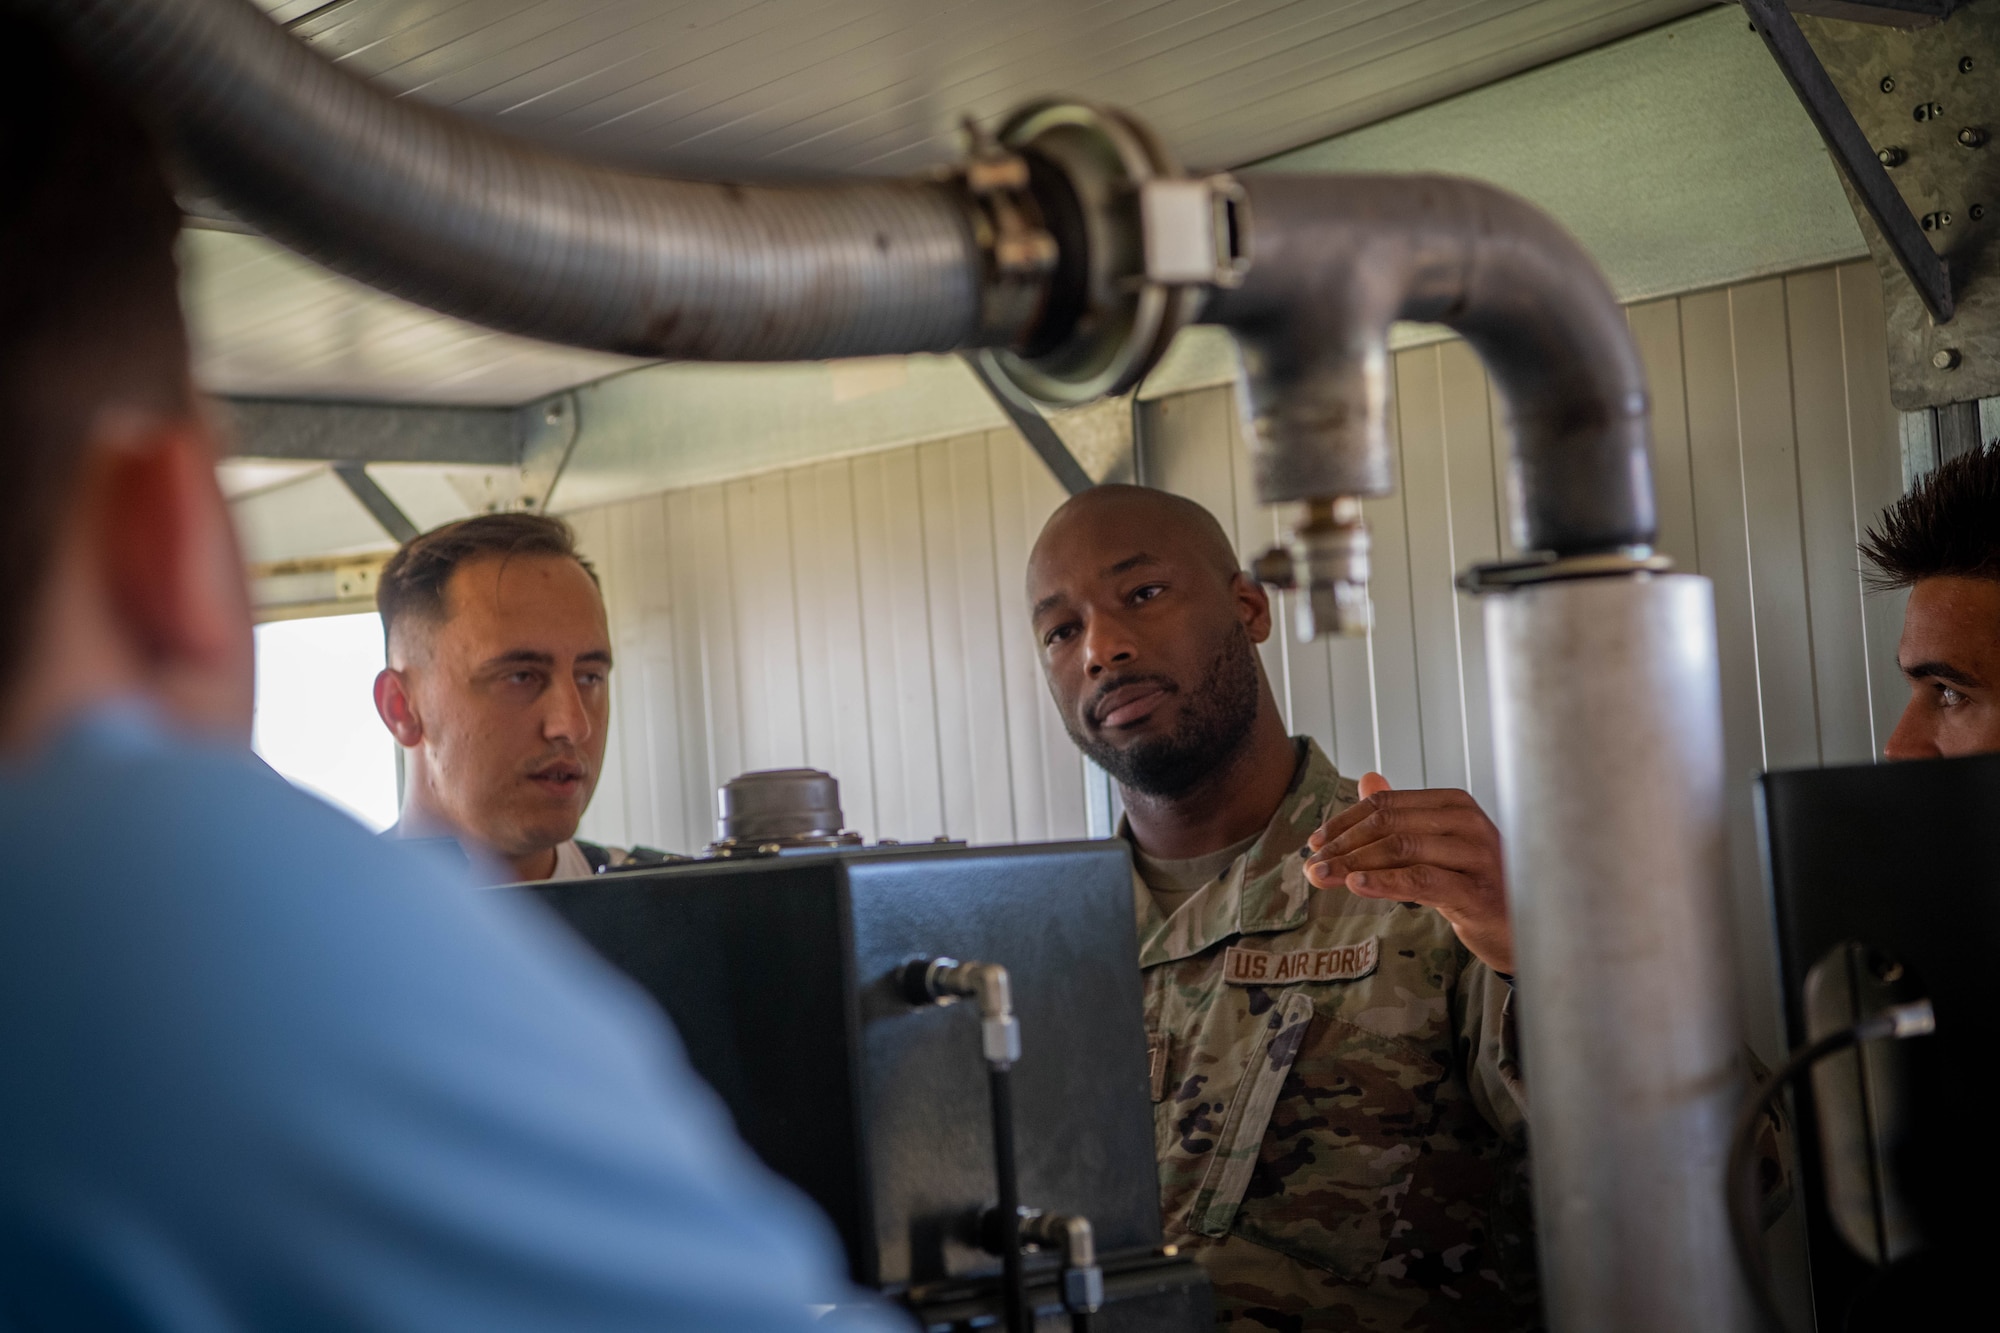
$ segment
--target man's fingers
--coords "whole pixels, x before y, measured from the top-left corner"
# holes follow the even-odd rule
[[[1358,897],[1417,903],[1447,912],[1478,900],[1480,895],[1476,885],[1468,876],[1426,864],[1400,868],[1351,873],[1346,878],[1345,887]]]
[[[1360,799],[1329,819],[1309,836],[1308,846],[1317,849],[1378,812],[1385,810],[1447,809],[1461,808],[1477,812],[1480,808],[1468,792],[1458,789],[1426,789],[1396,790],[1387,786],[1387,779],[1378,774],[1364,775]],[[1370,776],[1383,783],[1381,788],[1370,792],[1367,781]]]
[[[1348,873],[1427,865],[1473,875],[1490,875],[1497,869],[1491,845],[1482,840],[1445,833],[1395,832],[1345,851],[1323,850],[1307,860],[1308,877],[1321,884],[1337,883]]]
[[[1375,813],[1376,808],[1372,802],[1363,800],[1351,805],[1326,821],[1308,837],[1308,846],[1316,850]]]
[[[1435,836],[1461,839],[1488,847],[1494,855],[1498,854],[1498,834],[1484,814],[1474,806],[1435,806],[1414,808],[1377,809],[1331,836],[1310,847],[1311,852],[1324,856],[1342,856],[1385,839],[1400,836]]]

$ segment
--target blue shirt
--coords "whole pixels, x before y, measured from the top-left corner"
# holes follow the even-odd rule
[[[726,1330],[731,1333],[820,1329],[808,1305],[864,1301],[846,1282],[831,1230],[806,1201],[755,1161],[653,1007],[529,902],[471,888],[419,853],[377,839],[241,752],[190,744],[131,707],[99,712],[25,766],[0,774],[0,1328],[194,1330]],[[883,1307],[860,1304],[832,1322],[872,1330],[909,1326]]]

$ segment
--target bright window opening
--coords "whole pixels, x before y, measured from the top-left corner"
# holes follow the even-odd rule
[[[375,831],[385,828],[397,818],[396,744],[374,712],[372,684],[385,662],[380,617],[373,613],[270,622],[256,627],[256,691],[253,748],[268,764],[295,784],[339,807]]]

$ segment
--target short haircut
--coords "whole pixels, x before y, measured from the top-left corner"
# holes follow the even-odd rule
[[[82,73],[42,29],[0,6],[0,179],[7,183],[0,209],[0,400],[7,417],[0,453],[0,670],[0,695],[10,691],[24,664],[28,639],[92,432],[106,408],[183,415],[192,410],[187,338],[180,310],[174,245],[181,219],[151,138],[132,112]]]
[[[1906,587],[1926,578],[1948,576],[2000,580],[2000,440],[1940,464],[1903,497],[1885,510],[1877,525],[1867,531],[1859,549],[1871,565],[1867,584],[1877,592]]]
[[[481,515],[438,527],[405,543],[385,565],[378,581],[377,602],[386,640],[392,639],[397,625],[415,622],[432,627],[447,618],[446,588],[454,573],[468,562],[490,557],[553,556],[573,560],[597,583],[596,571],[578,550],[573,529],[561,518],[525,512],[505,512]]]

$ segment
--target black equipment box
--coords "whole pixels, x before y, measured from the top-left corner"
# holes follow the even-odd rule
[[[1762,779],[1761,806],[1791,1047],[1903,1001],[1929,998],[1936,1014],[1935,1034],[1827,1058],[1796,1102],[1816,1319],[1823,1331],[1928,1327],[1930,1309],[1978,1309],[1993,1241],[2000,1238],[2000,1155],[1992,1141],[1994,1062],[2000,1047],[2000,997],[1994,981],[2000,950],[2000,755],[1770,773]]]
[[[987,1076],[974,1004],[916,1007],[902,994],[896,975],[913,958],[943,956],[1005,965],[1022,1034],[1022,1056],[1012,1072],[1021,1202],[1036,1209],[1088,1216],[1105,1269],[1106,1303],[1092,1330],[1205,1330],[1212,1322],[1207,1281],[1191,1263],[1163,1254],[1129,858],[1121,843],[1096,842],[975,848],[922,846],[808,851],[744,859],[708,860],[530,887],[596,949],[654,997],[673,1020],[694,1067],[726,1101],[744,1138],[770,1167],[811,1195],[839,1229],[857,1282],[900,1296],[934,1330],[983,1326],[997,1307],[999,1260],[980,1246],[975,1218],[997,1198]],[[1061,1315],[1053,1256],[1030,1255],[1029,1292],[1045,1318]]]

